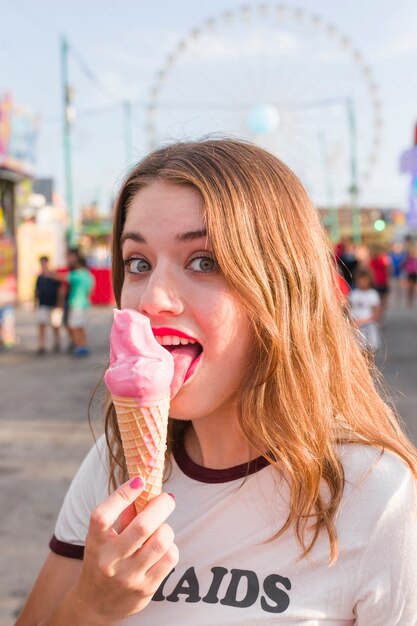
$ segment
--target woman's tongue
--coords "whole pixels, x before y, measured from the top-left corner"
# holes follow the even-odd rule
[[[196,359],[200,352],[200,348],[198,344],[188,344],[169,347],[169,351],[172,355],[174,360],[174,374],[171,386],[171,399],[177,394],[184,382],[188,371],[193,361]]]

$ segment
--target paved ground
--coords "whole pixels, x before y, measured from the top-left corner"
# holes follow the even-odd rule
[[[108,351],[108,335],[111,319],[111,308],[96,308],[91,312],[90,334],[93,353],[91,357],[76,361],[65,354],[35,356],[35,331],[31,312],[18,312],[18,334],[21,342],[12,353],[0,355],[0,385],[1,401],[0,436],[0,552],[0,626],[10,626],[47,552],[47,545],[53,530],[55,518],[70,480],[92,442],[87,416],[87,405],[92,392],[103,371]],[[411,312],[398,306],[388,314],[384,330],[386,345],[386,356],[381,362],[381,368],[387,380],[395,390],[394,395],[396,404],[412,437],[417,443],[417,309]],[[101,432],[100,401],[104,392],[102,386],[93,405],[92,415],[97,435]]]
[[[404,428],[417,446],[417,309],[409,310],[397,305],[396,309],[389,311],[383,327],[384,341],[385,345],[377,361],[379,367],[384,376],[387,386],[387,390],[401,418]]]
[[[21,342],[12,353],[0,355],[0,389],[1,397],[0,446],[0,576],[0,626],[10,626],[14,621],[13,616],[21,605],[46,554],[48,542],[53,530],[55,518],[70,480],[93,441],[88,423],[87,410],[89,399],[104,369],[108,352],[108,337],[112,314],[112,308],[93,308],[91,313],[89,332],[93,351],[91,357],[76,360],[66,354],[38,356],[34,354],[36,346],[32,313],[22,311],[18,312],[18,334]],[[92,408],[92,416],[97,434],[101,433],[100,406],[101,388]]]

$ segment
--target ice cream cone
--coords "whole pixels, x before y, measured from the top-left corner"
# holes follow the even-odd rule
[[[116,412],[129,477],[140,476],[146,480],[146,487],[135,503],[136,509],[139,513],[150,500],[161,493],[166,445],[168,418],[172,384],[174,373],[174,359],[170,352],[159,344],[153,333],[149,318],[132,309],[114,310],[113,324],[110,336],[110,362],[105,374],[105,382],[111,393]]]
[[[113,402],[115,407],[129,477],[140,476],[146,480],[146,487],[134,503],[138,513],[155,497],[161,493],[163,476],[167,434],[167,429],[170,400],[169,396],[161,398],[160,402],[152,406],[145,407],[139,406],[136,398],[112,395]]]

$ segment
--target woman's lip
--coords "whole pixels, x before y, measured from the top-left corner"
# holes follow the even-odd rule
[[[190,368],[189,368],[185,377],[184,381],[184,385],[188,380],[194,373],[199,363],[203,353],[200,353],[196,359],[191,363]]]
[[[181,338],[189,339],[200,343],[196,338],[189,335],[177,329],[167,327],[163,327],[157,328],[152,327],[152,331],[155,336],[177,336]]]

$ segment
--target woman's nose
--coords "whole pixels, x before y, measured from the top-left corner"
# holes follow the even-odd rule
[[[139,312],[151,318],[163,315],[178,315],[182,313],[183,309],[183,302],[179,294],[178,286],[172,276],[169,277],[161,272],[154,271],[150,276],[141,295],[139,303]]]

